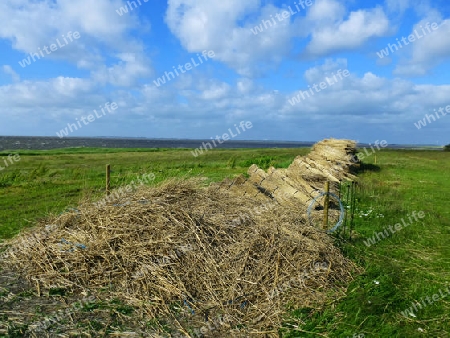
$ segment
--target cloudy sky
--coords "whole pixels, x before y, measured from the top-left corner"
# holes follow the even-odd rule
[[[235,139],[315,141],[327,137],[349,138],[368,143],[383,139],[390,143],[450,144],[450,117],[435,111],[450,105],[450,4],[448,0],[309,0],[167,0],[141,0],[129,1],[111,0],[1,0],[0,8],[0,135],[54,136],[69,125],[78,123],[78,128],[67,129],[69,136],[124,136],[158,138],[208,138],[221,134],[242,121],[251,121],[253,126]],[[117,109],[106,109],[107,104],[117,103]],[[440,116],[432,118],[424,119],[426,114]]]

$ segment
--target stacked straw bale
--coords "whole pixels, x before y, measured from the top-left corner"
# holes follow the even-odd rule
[[[337,183],[344,180],[353,180],[356,178],[352,173],[359,165],[355,157],[356,151],[356,142],[348,140],[327,139],[315,144],[312,148],[311,152],[306,156],[298,156],[287,169],[276,169],[272,167],[266,172],[254,164],[248,170],[249,179],[239,177],[232,181],[230,180],[222,182],[220,185],[222,189],[227,189],[236,194],[254,199],[264,200],[274,198],[281,204],[290,204],[294,203],[305,205],[318,195],[322,189],[325,181]],[[337,184],[331,186],[335,191]]]

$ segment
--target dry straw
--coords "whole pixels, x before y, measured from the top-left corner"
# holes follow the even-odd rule
[[[255,185],[260,195],[254,198],[248,193],[241,196],[236,193],[240,189],[223,189],[224,185],[213,185],[204,189],[196,180],[167,182],[156,188],[142,187],[135,193],[124,197],[132,202],[122,206],[121,200],[111,201],[99,208],[87,203],[68,213],[46,220],[33,229],[13,239],[2,260],[7,267],[20,272],[43,289],[56,286],[102,298],[118,298],[139,309],[143,318],[166,319],[181,336],[193,336],[203,334],[207,336],[262,334],[275,337],[288,308],[323,305],[331,291],[342,292],[357,269],[354,264],[344,257],[324,232],[308,225],[304,215],[307,205],[296,203],[286,203],[264,193]],[[249,211],[257,209],[263,199],[271,199],[275,206],[257,213]],[[53,229],[34,240],[30,233],[42,231],[50,223]],[[244,214],[248,216],[237,226],[232,226],[232,220]],[[349,151],[343,150],[343,171],[348,169],[345,159]],[[316,270],[317,263],[329,268]],[[228,319],[217,324],[217,317]],[[336,148],[342,148],[347,142],[337,144]]]

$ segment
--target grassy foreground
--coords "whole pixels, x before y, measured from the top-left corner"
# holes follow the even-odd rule
[[[334,300],[323,309],[298,309],[291,312],[284,329],[279,333],[285,337],[393,337],[447,337],[450,330],[450,236],[450,212],[447,205],[450,187],[446,174],[450,168],[450,153],[434,151],[415,151],[385,150],[377,154],[377,165],[373,155],[364,160],[370,170],[360,174],[356,222],[357,236],[351,241],[335,241],[345,253],[366,270],[354,280],[342,298]],[[242,173],[254,162],[265,169],[269,166],[286,167],[296,155],[308,153],[309,149],[270,149],[214,150],[195,158],[189,150],[158,149],[150,150],[125,150],[71,149],[55,151],[20,152],[21,160],[0,173],[0,240],[14,236],[21,230],[32,225],[34,221],[51,213],[59,213],[70,207],[75,207],[80,198],[101,198],[104,188],[104,168],[107,163],[112,165],[112,186],[118,187],[129,183],[143,174],[153,173],[156,178],[151,184],[156,184],[170,177],[205,177],[205,183]],[[367,243],[369,238],[408,217],[413,212],[424,211],[425,217],[413,222],[408,226],[373,243]],[[0,296],[3,301],[8,293],[0,286]],[[93,319],[91,333],[100,324]],[[17,301],[32,294],[16,296],[13,301]],[[110,305],[111,311],[117,311],[117,304]],[[11,332],[11,336],[20,336],[20,332]],[[417,301],[422,307],[411,308]],[[128,309],[124,315],[131,314],[133,309]]]

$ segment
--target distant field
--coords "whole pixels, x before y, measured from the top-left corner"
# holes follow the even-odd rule
[[[336,241],[345,254],[367,270],[350,285],[346,294],[332,302],[324,309],[291,309],[291,317],[286,318],[286,329],[279,334],[285,337],[352,337],[362,333],[367,337],[450,337],[450,294],[428,305],[406,317],[400,313],[411,307],[411,303],[420,301],[450,287],[450,211],[448,207],[450,154],[439,151],[395,150],[384,150],[374,155],[364,158],[366,172],[359,173],[358,210],[356,220],[357,237],[351,242]],[[270,166],[287,167],[296,156],[307,154],[309,148],[291,149],[254,149],[214,150],[195,158],[189,150],[160,149],[156,150],[146,149],[77,149],[42,152],[37,151],[21,152],[21,160],[0,173],[0,239],[10,238],[37,220],[51,213],[60,213],[69,207],[75,207],[80,198],[99,198],[103,195],[105,164],[112,164],[112,187],[125,185],[144,173],[154,173],[156,178],[152,185],[172,177],[205,177],[205,184],[245,172],[253,162],[264,168]],[[367,248],[364,243],[368,238],[401,220],[414,211],[424,211],[425,218]],[[91,334],[96,335],[94,328],[89,328]],[[7,154],[0,153],[0,159]]]
[[[203,142],[211,142],[211,140],[175,139],[158,139],[136,138],[101,138],[65,137],[61,138],[57,137],[50,137],[0,136],[0,151],[13,150],[46,150],[66,148],[98,148],[107,149],[128,148],[126,149],[139,148],[145,149],[164,148],[176,149],[187,148],[194,149],[201,146]],[[216,143],[217,148],[225,149],[254,148],[295,148],[308,147],[312,146],[314,142],[276,141],[263,141],[230,140],[221,144]]]

